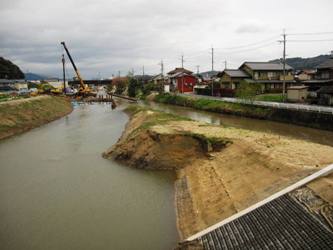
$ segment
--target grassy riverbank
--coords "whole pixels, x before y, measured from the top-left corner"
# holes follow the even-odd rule
[[[271,109],[263,107],[255,107],[243,104],[224,102],[223,101],[211,100],[200,98],[194,98],[181,96],[177,95],[167,94],[160,94],[155,96],[154,101],[162,103],[170,104],[193,108],[201,110],[230,114],[234,114],[238,115],[263,119],[267,117],[271,114]]]
[[[41,96],[37,97],[3,102],[0,105],[0,140],[23,132],[42,125],[59,118],[68,114],[72,111],[72,106],[70,100],[66,98],[61,97],[47,96]]]
[[[103,154],[105,158],[111,158],[130,166],[143,169],[172,170],[176,172],[175,191],[175,200],[177,216],[177,224],[181,240],[207,227],[244,209],[325,166],[333,161],[333,148],[331,147],[267,133],[229,127],[215,126],[152,110],[139,108],[131,108],[131,118],[117,144]]]
[[[261,107],[253,105],[237,103],[233,103],[217,100],[213,100],[188,96],[181,96],[173,94],[164,93],[149,97],[148,100],[152,100],[156,102],[181,106],[194,108],[195,109],[219,113],[229,114],[253,118],[259,119],[263,119],[287,123],[320,129],[333,131],[333,114],[307,111],[285,109],[281,109],[270,107]]]

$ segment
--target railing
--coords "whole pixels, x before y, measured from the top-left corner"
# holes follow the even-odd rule
[[[264,101],[254,101],[243,99],[227,97],[222,97],[206,96],[202,95],[186,94],[180,94],[178,95],[186,96],[190,96],[196,98],[204,98],[214,100],[223,101],[233,103],[238,103],[252,105],[259,106],[276,108],[281,109],[297,110],[304,111],[308,111],[333,114],[333,107],[329,107],[316,105],[298,104],[288,103],[270,102]]]

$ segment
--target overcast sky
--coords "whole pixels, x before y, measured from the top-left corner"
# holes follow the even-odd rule
[[[142,73],[142,68],[144,64],[146,73],[151,74],[160,73],[159,61],[163,59],[166,72],[181,64],[180,57],[184,54],[184,67],[196,72],[196,65],[200,65],[200,71],[206,71],[211,69],[210,47],[215,47],[215,70],[223,70],[226,59],[230,68],[236,68],[244,61],[263,61],[282,57],[282,46],[277,41],[285,27],[287,34],[329,32],[333,31],[332,0],[220,0],[207,0],[203,1],[187,0],[70,0],[0,0],[0,55],[19,65],[22,70],[52,76],[60,76],[62,71],[61,64],[61,55],[63,51],[60,42],[65,41],[84,78],[109,77],[120,70],[123,75],[133,68],[136,74]],[[287,36],[291,40],[302,40],[287,42],[287,53],[289,57],[306,57],[329,53],[333,48],[333,33],[332,34]],[[67,72],[73,76],[72,67],[67,59]],[[316,42],[307,42],[303,40],[326,40],[332,41]]]

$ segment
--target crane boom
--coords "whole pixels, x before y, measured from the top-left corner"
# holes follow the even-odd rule
[[[74,62],[72,58],[64,41],[60,43],[63,45],[63,46],[70,60],[76,74],[79,80],[82,91],[83,91],[87,88],[83,81],[83,80]]]

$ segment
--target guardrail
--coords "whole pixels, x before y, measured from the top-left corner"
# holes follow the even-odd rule
[[[268,102],[264,101],[254,101],[242,99],[227,97],[217,97],[201,95],[187,94],[180,94],[178,95],[185,96],[190,96],[196,98],[202,98],[214,100],[223,101],[233,103],[238,103],[252,105],[259,106],[276,108],[281,109],[287,109],[304,111],[308,111],[333,114],[333,107],[329,107],[316,105],[296,104],[290,103]]]

